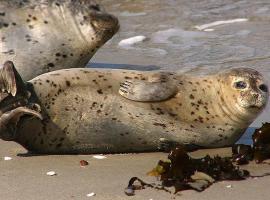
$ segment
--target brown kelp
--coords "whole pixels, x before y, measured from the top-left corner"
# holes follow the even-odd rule
[[[241,164],[248,164],[249,161],[254,159],[256,163],[260,163],[269,158],[270,158],[270,123],[264,123],[261,128],[256,129],[252,137],[253,141],[253,146],[249,145],[238,144],[234,145],[232,149],[233,153],[233,161],[240,165]]]
[[[239,167],[233,164],[230,158],[223,158],[219,156],[211,157],[208,155],[204,157],[199,159],[195,159],[188,155],[186,151],[182,146],[178,146],[169,153],[167,161],[160,160],[157,165],[153,170],[148,173],[148,175],[153,176],[159,177],[160,183],[158,187],[154,184],[149,184],[144,182],[136,177],[131,178],[128,186],[124,192],[128,195],[134,195],[134,190],[142,189],[146,187],[149,187],[157,189],[162,189],[168,191],[170,191],[165,188],[170,187],[175,187],[175,193],[183,190],[192,189],[198,191],[202,191],[213,183],[217,181],[226,180],[242,180],[249,176],[249,171],[239,169]],[[134,184],[136,180],[139,182],[140,186]]]

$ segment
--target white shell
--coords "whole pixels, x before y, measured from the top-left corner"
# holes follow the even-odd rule
[[[12,160],[12,158],[10,157],[6,157],[8,156],[4,157],[4,160],[7,161]]]
[[[93,158],[100,159],[104,159],[108,157],[101,155],[100,155],[94,155]]]
[[[49,176],[53,176],[57,175],[55,171],[50,171],[45,174]]]

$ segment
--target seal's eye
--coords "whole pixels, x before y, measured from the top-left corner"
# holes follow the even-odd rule
[[[259,84],[259,89],[264,92],[268,92],[268,88],[265,84],[261,84],[260,86]]]
[[[243,81],[239,81],[234,83],[234,87],[238,89],[245,89],[247,87],[247,83]]]

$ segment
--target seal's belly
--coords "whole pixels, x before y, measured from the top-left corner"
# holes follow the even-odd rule
[[[42,132],[46,132],[48,139],[43,139],[43,144],[36,147],[43,151],[48,150],[53,152],[96,153],[111,153],[130,152],[157,151],[162,138],[182,144],[192,144],[200,146],[207,146],[224,145],[223,140],[229,137],[221,133],[215,137],[205,126],[200,125],[199,129],[195,129],[195,122],[192,123],[179,118],[171,111],[166,110],[162,103],[145,103],[130,101],[114,93],[107,94],[106,90],[88,93],[84,92],[85,88],[77,88],[76,92],[70,91],[66,91],[66,98],[52,98],[52,102],[43,104],[47,109],[50,118],[43,127]]]

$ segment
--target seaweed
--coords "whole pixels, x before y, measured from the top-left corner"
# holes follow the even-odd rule
[[[264,123],[262,127],[258,129],[255,130],[255,132],[252,137],[253,141],[254,158],[256,163],[260,163],[269,158],[270,158],[270,123]]]
[[[256,129],[252,137],[253,142],[253,146],[249,145],[237,144],[232,147],[233,157],[233,161],[240,165],[244,164],[248,164],[250,160],[255,160],[256,163],[261,163],[265,160],[270,158],[270,123],[264,123],[261,128]]]
[[[270,123],[264,123],[261,128],[256,129],[252,137],[253,141],[253,145],[236,144],[232,146],[232,157],[224,157],[216,156],[212,158],[208,155],[202,158],[195,159],[188,155],[186,149],[182,146],[177,146],[172,150],[170,152],[166,161],[160,160],[155,168],[146,174],[148,175],[158,177],[160,182],[159,185],[147,183],[136,177],[131,178],[125,192],[128,196],[135,195],[135,190],[140,190],[148,187],[172,193],[166,188],[170,187],[174,187],[175,189],[174,193],[178,193],[179,191],[191,189],[200,192],[204,190],[215,182],[225,180],[242,180],[251,177],[249,171],[240,169],[239,165],[247,164],[254,159],[256,163],[260,163],[269,158],[270,158]],[[135,185],[136,181],[140,183],[140,185]]]
[[[140,189],[144,189],[145,186],[158,189],[169,191],[165,188],[170,187],[174,187],[175,189],[174,193],[184,190],[192,189],[201,192],[212,184],[217,181],[226,180],[242,180],[249,176],[249,172],[246,170],[242,170],[237,166],[233,164],[230,158],[221,158],[220,156],[216,156],[212,158],[208,155],[204,157],[199,159],[195,159],[189,156],[184,147],[178,146],[170,152],[166,161],[160,160],[155,168],[146,174],[153,176],[157,176],[161,182],[159,188],[153,184],[146,183],[134,176],[129,182],[129,184],[125,191],[126,195],[133,195],[135,194],[134,190]],[[137,179],[141,184],[141,187],[134,185],[134,183]]]

